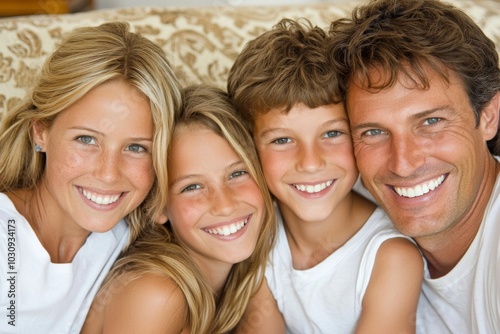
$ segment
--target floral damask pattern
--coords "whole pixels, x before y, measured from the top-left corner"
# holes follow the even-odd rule
[[[237,7],[227,5],[207,7],[191,8],[136,7],[121,9],[103,10],[61,15],[41,15],[0,19],[0,116],[15,105],[26,95],[44,60],[64,34],[78,26],[95,25],[110,21],[128,21],[134,30],[141,33],[161,46],[165,51],[179,79],[184,85],[194,83],[208,83],[224,88],[229,70],[236,56],[247,42],[276,24],[283,17],[297,18],[304,17],[321,27],[327,28],[332,20],[349,14],[350,10],[363,0],[338,0],[334,2],[308,5]],[[495,42],[500,51],[500,2],[496,0],[455,0],[450,2],[460,7],[474,19]]]

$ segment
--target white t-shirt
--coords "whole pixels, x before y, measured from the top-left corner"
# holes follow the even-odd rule
[[[319,264],[307,270],[295,270],[292,265],[292,259],[288,242],[283,226],[282,218],[277,210],[279,226],[277,243],[271,253],[269,262],[266,269],[266,279],[270,289],[284,317],[288,333],[304,334],[321,333],[353,333],[362,310],[362,303],[365,292],[370,279],[376,255],[381,244],[388,239],[403,236],[393,228],[391,222],[382,209],[377,208],[361,229],[348,241]]]
[[[72,263],[51,263],[49,255],[24,217],[20,215],[8,197],[0,192],[0,333],[52,334],[69,333],[79,333],[93,299],[107,273],[121,251],[128,244],[129,232],[127,223],[122,219],[111,231],[103,233],[91,233],[82,247],[76,255]]]
[[[459,334],[493,334],[500,333],[500,177],[498,177],[477,234],[469,248],[458,264],[445,276],[435,279],[431,279],[426,268],[425,276],[417,316],[417,332],[422,334],[437,333],[444,334],[448,333]]]

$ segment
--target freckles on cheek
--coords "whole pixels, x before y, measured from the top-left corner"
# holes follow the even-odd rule
[[[47,166],[50,168],[61,171],[66,170],[73,170],[80,169],[85,166],[90,166],[93,164],[90,160],[83,157],[71,151],[64,150],[52,154],[48,153],[47,158]]]
[[[128,161],[130,162],[123,162],[120,166],[121,171],[121,175],[130,179],[135,184],[144,184],[146,188],[146,185],[151,188],[156,178],[156,174],[154,170],[153,166],[151,162],[144,162],[138,163]],[[158,186],[164,186],[163,184]]]
[[[141,174],[142,174],[142,177],[147,176],[147,177],[149,181],[149,187],[151,187],[153,185],[154,181],[156,178],[156,174],[153,168],[152,163],[150,163],[145,167],[143,172],[139,174]]]
[[[79,167],[85,164],[85,160],[82,156],[75,154],[69,154],[68,157],[68,162],[67,160],[68,167],[72,167],[74,168]],[[86,162],[89,163],[89,161]]]

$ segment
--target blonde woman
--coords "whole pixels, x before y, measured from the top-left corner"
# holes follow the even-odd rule
[[[161,48],[149,40],[130,31],[127,23],[110,23],[95,27],[78,28],[69,34],[47,60],[33,89],[24,102],[5,116],[0,129],[0,256],[2,263],[0,278],[0,333],[76,333],[80,331],[93,298],[118,255],[139,232],[141,226],[149,222],[160,213],[166,202],[166,190],[158,185],[166,183],[165,166],[167,146],[175,112],[180,106],[181,96],[178,83]]]
[[[220,90],[203,86],[186,88],[183,109],[176,121],[169,154],[168,171],[169,176],[168,201],[165,210],[168,221],[165,225],[157,225],[144,230],[138,239],[117,263],[91,308],[83,333],[197,333],[228,333],[236,326],[246,307],[249,298],[261,282],[267,255],[274,239],[275,227],[272,203],[265,184],[252,139],[236,117],[236,113],[226,94]]]

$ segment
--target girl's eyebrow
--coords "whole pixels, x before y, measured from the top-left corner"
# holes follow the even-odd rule
[[[178,183],[182,182],[186,180],[193,179],[197,178],[201,176],[201,174],[190,174],[186,175],[183,175],[173,180],[172,181],[169,186],[171,187],[177,184]]]
[[[238,160],[233,163],[232,163],[225,168],[227,169],[231,169],[239,166],[240,165],[245,165],[243,161],[242,160]]]
[[[170,186],[174,186],[176,184],[186,180],[193,179],[197,178],[202,177],[202,174],[186,174],[188,175],[183,175],[175,179],[173,179],[170,185]],[[225,170],[230,170],[237,167],[241,165],[245,165],[245,164],[242,160],[238,160],[234,162],[225,167]]]

